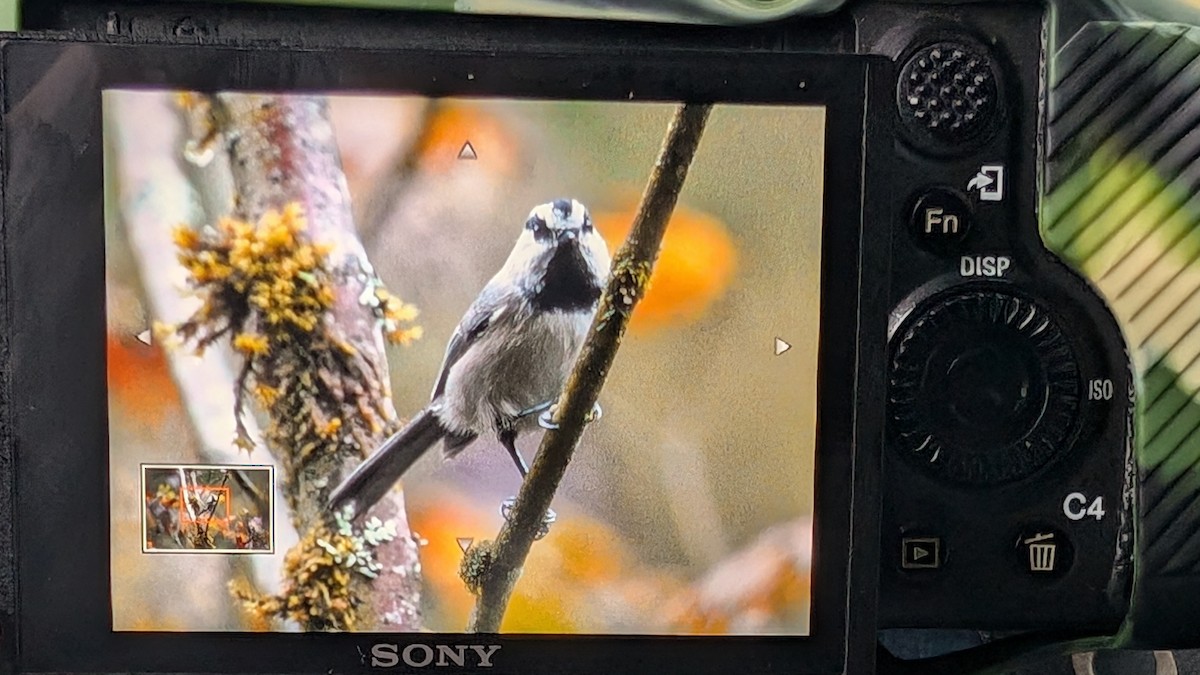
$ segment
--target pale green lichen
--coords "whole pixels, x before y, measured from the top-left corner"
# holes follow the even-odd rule
[[[465,553],[460,565],[459,575],[466,587],[472,594],[477,595],[481,593],[486,577],[495,560],[495,544],[490,539],[472,543]]]
[[[359,604],[351,588],[355,575],[375,580],[384,569],[374,556],[377,547],[398,537],[396,521],[385,521],[372,517],[360,530],[348,519],[352,514],[348,509],[335,514],[336,531],[331,531],[324,525],[320,525],[308,534],[285,558],[285,577],[290,582],[281,595],[265,595],[256,593],[245,584],[232,584],[232,590],[256,624],[278,618],[286,618],[315,629],[334,630],[352,630],[360,623]]]

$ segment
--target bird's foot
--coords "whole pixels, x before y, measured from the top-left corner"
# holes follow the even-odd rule
[[[553,509],[548,509],[542,520],[535,535],[534,539],[539,540],[545,537],[549,532],[550,528],[556,521],[557,517]],[[502,516],[507,522],[511,522],[512,511],[516,501],[516,497],[511,497],[503,501],[500,508],[500,512]]]
[[[518,418],[524,418],[534,414],[541,413],[550,409],[556,404],[552,401],[547,401],[521,411],[517,415]]]
[[[538,419],[539,426],[545,429],[551,430],[558,429],[560,425],[554,421],[554,417],[557,412],[558,404],[553,404],[540,415]],[[600,405],[597,402],[585,418],[586,425],[592,423],[602,418],[603,413]]]

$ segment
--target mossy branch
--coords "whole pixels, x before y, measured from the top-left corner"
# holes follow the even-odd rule
[[[287,617],[308,630],[419,630],[419,563],[399,492],[382,501],[373,521],[359,527],[325,511],[329,491],[396,427],[383,335],[399,342],[417,338],[420,329],[409,325],[416,312],[383,289],[354,230],[349,195],[324,97],[219,94],[213,98],[182,94],[177,102],[201,121],[184,156],[201,162],[222,147],[227,151],[235,201],[234,213],[199,231],[182,227],[175,234],[179,258],[205,305],[174,332],[200,349],[224,337],[244,359],[235,387],[238,420],[253,400],[269,420],[264,440],[284,471],[283,490],[301,543],[287,553],[283,594],[263,597],[235,587],[234,593],[257,618]],[[239,426],[239,443],[247,447],[256,442]]]
[[[486,542],[471,548],[463,565],[468,584],[476,593],[477,601],[470,631],[491,633],[498,632],[510,598],[531,547],[566,470],[608,374],[634,308],[644,294],[668,224],[704,130],[711,108],[710,104],[683,104],[678,108],[669,127],[664,144],[647,185],[629,236],[615,256],[610,280],[599,302],[596,317],[562,393],[555,419],[559,428],[546,432],[534,462],[522,486],[509,518],[494,542]]]
[[[179,160],[180,136],[180,111],[169,96],[115,96],[105,100],[105,138],[111,140],[111,160],[119,214],[142,288],[147,314],[170,324],[183,323],[191,313],[189,304],[180,302],[179,291],[173,281],[178,270],[177,252],[168,224],[187,224],[198,228],[205,223],[206,208],[202,210],[195,194],[208,188],[199,184],[218,167],[190,173]],[[235,425],[232,388],[228,386],[237,375],[223,352],[216,351],[198,357],[173,348],[164,351],[180,396],[183,411],[192,427],[200,463],[235,464],[247,462],[246,454],[229,443]],[[275,556],[251,555],[231,558],[230,575],[245,578],[245,585],[272,592],[281,586]],[[276,521],[275,536],[286,541],[296,536],[286,519]],[[249,435],[262,436],[254,418],[244,420]],[[136,479],[139,471],[136,463],[122,475]],[[136,579],[130,577],[127,588],[137,588]],[[255,464],[266,461],[261,455],[251,458]],[[263,493],[262,501],[270,500],[273,494]],[[266,507],[259,506],[258,513],[266,513]]]

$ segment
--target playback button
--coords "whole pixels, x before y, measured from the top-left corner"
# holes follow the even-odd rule
[[[941,567],[941,540],[937,537],[904,537],[902,541],[902,551],[901,568],[907,570],[935,570]]]
[[[954,192],[946,188],[933,188],[921,195],[916,201],[911,217],[910,230],[917,243],[923,247],[935,253],[950,253],[965,240],[972,226],[972,214],[970,208],[964,199]]]

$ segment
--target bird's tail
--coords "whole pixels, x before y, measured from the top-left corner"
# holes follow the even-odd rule
[[[445,435],[446,431],[430,407],[426,408],[410,420],[407,425],[391,437],[359,466],[332,491],[329,501],[330,511],[340,511],[346,504],[353,504],[355,513],[364,513],[382,498],[413,464]]]

